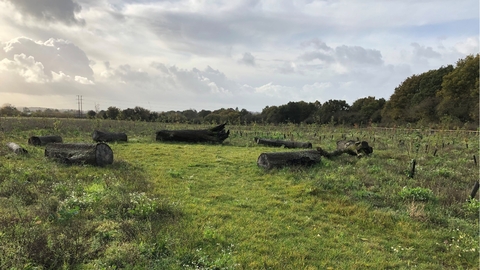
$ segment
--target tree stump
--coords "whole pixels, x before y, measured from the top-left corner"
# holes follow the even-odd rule
[[[96,130],[95,130],[92,135],[92,139],[96,142],[111,142],[120,141],[127,142],[127,135],[124,133],[120,133],[104,132]]]
[[[14,152],[16,154],[27,154],[28,152],[28,151],[19,145],[13,142],[10,142],[6,144],[8,148]]]
[[[103,143],[92,144],[76,143],[65,144],[61,143],[55,143],[46,145],[45,152],[45,156],[51,158],[55,159],[61,162],[68,164],[86,164],[98,166],[103,166],[108,165],[113,163],[113,151],[107,144]]]
[[[277,147],[294,148],[302,148],[311,149],[312,147],[312,143],[308,142],[299,142],[293,141],[277,140],[260,138],[254,137],[254,141],[258,144],[269,146]]]
[[[258,157],[257,162],[258,166],[268,170],[275,168],[281,168],[287,166],[311,166],[316,164],[320,162],[321,156],[321,152],[314,150],[305,150],[307,151],[287,152],[283,152],[263,153]]]
[[[62,137],[55,135],[50,135],[48,136],[31,136],[28,140],[28,144],[36,146],[43,146],[49,143],[62,143],[63,141]]]
[[[156,140],[159,141],[184,142],[190,142],[194,143],[201,142],[222,143],[226,139],[227,139],[230,133],[229,130],[225,132],[225,128],[226,123],[217,126],[210,129],[198,130],[161,130],[156,132]]]
[[[373,149],[366,141],[340,140],[341,141],[337,141],[337,149],[332,152],[328,152],[319,147],[318,146],[316,150],[320,152],[322,156],[329,158],[333,157],[338,156],[345,153],[355,156],[360,157],[373,153]]]

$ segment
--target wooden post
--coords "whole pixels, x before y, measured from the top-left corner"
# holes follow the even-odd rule
[[[478,192],[480,185],[479,181],[476,181],[473,188],[471,193],[470,195],[470,199],[474,199],[476,197],[476,193]]]
[[[411,171],[410,169],[409,176],[411,178],[413,178],[415,173],[416,160],[414,158],[412,161]]]

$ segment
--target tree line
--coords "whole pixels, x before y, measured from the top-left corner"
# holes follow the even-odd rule
[[[192,109],[180,111],[155,112],[138,106],[122,110],[114,106],[109,107],[105,110],[95,111],[91,110],[86,113],[85,117],[92,119],[109,119],[139,121],[173,123],[188,123],[197,124],[204,123],[215,124],[227,122],[233,124],[240,124],[263,123],[274,124],[293,123],[367,126],[372,124],[385,126],[396,125],[419,125],[426,126],[439,125],[451,127],[465,127],[477,129],[479,121],[479,54],[458,60],[455,66],[451,65],[445,66],[416,75],[410,76],[397,87],[389,100],[369,96],[356,100],[351,106],[345,100],[329,100],[323,103],[319,102],[291,102],[278,106],[267,106],[260,112],[251,112],[244,109],[233,108],[197,111]],[[78,112],[74,110],[62,112],[50,109],[36,112],[24,111],[20,112],[14,106],[7,104],[0,108],[0,115],[7,116],[74,117]]]

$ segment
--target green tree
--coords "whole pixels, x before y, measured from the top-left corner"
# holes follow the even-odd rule
[[[4,103],[0,109],[0,115],[5,116],[17,116],[21,114],[21,112],[14,106],[10,104],[6,103],[5,105]]]
[[[97,113],[95,111],[91,110],[90,109],[87,113],[87,118],[89,119],[93,119],[95,118]]]
[[[367,124],[371,122],[373,123],[377,123],[381,121],[381,112],[386,102],[383,98],[378,99],[378,100],[374,97],[369,96],[365,98],[361,98],[355,101],[350,108],[351,117],[351,121],[358,124]]]
[[[437,113],[439,117],[448,116],[457,118],[463,122],[472,122],[479,123],[479,53],[476,56],[470,55],[465,58],[458,61],[454,70],[443,78],[442,88],[437,95],[441,100],[437,107]]]
[[[316,123],[321,124],[335,123],[336,124],[348,123],[348,113],[350,109],[350,105],[346,101],[342,100],[330,100],[321,105],[320,107],[316,112],[314,118]]]
[[[442,88],[443,77],[448,74],[453,70],[453,66],[449,65],[438,69],[429,71],[418,75],[413,75],[405,80],[395,89],[394,93],[386,103],[381,114],[383,122],[402,122],[415,123],[421,120],[427,122],[439,121],[435,111],[435,109],[439,101],[437,94]]]
[[[106,117],[109,119],[114,119],[112,120],[118,119],[119,116],[121,111],[120,110],[119,108],[112,106],[111,106],[107,108],[106,113]]]

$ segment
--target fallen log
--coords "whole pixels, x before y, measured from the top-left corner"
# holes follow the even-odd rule
[[[92,139],[96,142],[110,142],[121,141],[126,142],[128,141],[126,133],[101,132],[103,131],[94,130],[93,134],[92,135]]]
[[[13,142],[10,142],[6,144],[8,148],[14,152],[16,154],[27,154],[28,152],[28,151],[19,145]]]
[[[55,135],[50,135],[48,136],[31,136],[28,140],[28,144],[36,146],[43,146],[49,143],[62,143],[63,141],[62,137]]]
[[[288,166],[311,166],[316,164],[320,162],[321,156],[321,152],[314,150],[304,150],[306,151],[285,152],[261,153],[256,162],[258,166],[268,170],[275,168],[280,168]]]
[[[161,130],[156,132],[156,140],[158,141],[193,142],[191,143],[202,142],[221,143],[229,137],[230,131],[225,131],[225,127],[226,123],[219,125],[214,127],[210,129],[196,130]]]
[[[326,157],[329,158],[341,155],[342,154],[347,153],[347,154],[359,157],[365,156],[370,154],[373,153],[373,149],[366,141],[340,140],[341,141],[337,141],[337,149],[332,152],[328,152],[319,147],[317,147],[317,152],[318,150],[321,154],[321,155]]]
[[[78,143],[71,143],[67,144],[59,143],[52,144],[47,144],[45,150],[45,156],[59,161],[68,164],[86,164],[98,166],[104,166],[113,163],[113,151],[107,144],[103,143],[90,144]]]
[[[312,143],[308,142],[299,142],[293,141],[277,140],[260,138],[254,137],[254,141],[258,144],[269,146],[277,147],[294,148],[306,148],[311,149],[312,147]]]

